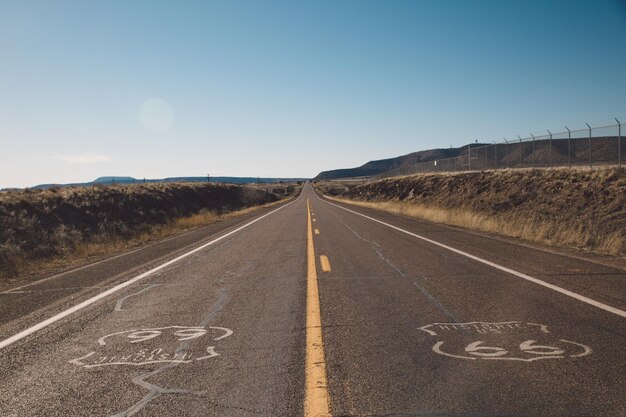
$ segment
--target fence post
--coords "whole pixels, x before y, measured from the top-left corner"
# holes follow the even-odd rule
[[[505,137],[504,139],[505,143],[505,159],[508,155],[508,141]],[[506,168],[508,168],[508,163],[505,164]]]
[[[499,169],[498,168],[497,149],[497,144],[495,140],[493,140],[494,146],[494,152],[495,170]]]
[[[571,170],[571,132],[570,130],[566,125],[565,128],[568,132],[568,166]]]
[[[618,166],[621,167],[621,123],[616,117],[615,119],[618,124]]]
[[[587,123],[585,123],[589,129],[589,156],[590,170],[592,167],[592,147],[591,143],[592,137],[592,131],[591,126]]]
[[[536,167],[536,163],[535,146],[535,136],[532,134],[529,135],[532,137],[532,144],[533,162],[533,167]]]
[[[550,167],[552,170],[553,165],[552,160],[552,132],[549,130],[547,130],[549,134],[549,157]]]
[[[517,136],[519,140],[520,154],[520,168],[523,167],[523,158],[522,139],[518,134]]]

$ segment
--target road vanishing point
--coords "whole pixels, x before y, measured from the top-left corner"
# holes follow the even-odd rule
[[[308,182],[298,196],[275,207],[268,207],[29,284],[0,293],[0,416],[486,416],[626,416],[626,269],[591,255],[582,256],[337,202],[321,196]]]

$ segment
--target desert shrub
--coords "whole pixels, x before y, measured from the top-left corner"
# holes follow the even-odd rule
[[[79,250],[81,246],[123,241],[148,232],[154,227],[163,226],[184,218],[199,215],[194,219],[179,224],[187,228],[203,224],[215,218],[217,213],[224,213],[276,201],[279,197],[266,191],[243,186],[189,183],[169,183],[84,187],[56,187],[46,190],[25,190],[0,193],[0,275],[13,275],[24,262],[64,256],[73,251]]]
[[[445,175],[437,174],[425,174],[403,177],[390,178],[354,187],[340,195],[345,198],[391,211],[403,213],[433,221],[524,238],[530,240],[572,246],[620,256],[626,255],[626,169],[606,168],[592,171],[584,170],[510,170],[463,173]]]

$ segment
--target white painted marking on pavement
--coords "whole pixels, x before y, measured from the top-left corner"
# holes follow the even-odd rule
[[[139,251],[147,247],[143,247],[134,250],[103,259],[99,261],[88,264],[48,277],[32,282],[0,292],[0,294],[14,294],[23,293],[27,291],[21,291],[22,289],[37,285],[63,276],[101,264],[110,261],[114,260],[118,258],[126,256]],[[165,242],[174,238],[172,238],[160,242]]]
[[[553,290],[598,308],[622,317],[626,319],[626,311],[620,309],[595,300],[585,296],[549,283],[528,275],[495,263],[463,251],[438,242],[377,219],[371,217],[349,209],[322,199],[314,193],[319,200],[331,205],[378,223],[419,239],[476,261],[534,283]]]
[[[10,289],[0,292],[0,295],[5,294],[16,294],[28,292],[29,291],[21,291],[22,289],[41,284],[48,281],[56,279],[69,274],[73,273],[107,262],[150,248],[154,246],[168,242],[188,235],[197,231],[198,230],[193,230],[165,239],[160,240],[140,247],[136,249],[113,256],[94,262],[62,272],[58,274],[41,279]]]
[[[432,346],[432,351],[440,355],[460,359],[477,360],[487,360],[533,362],[546,359],[555,359],[578,358],[590,355],[593,351],[589,346],[563,339],[556,339],[547,329],[547,325],[514,321],[509,322],[480,322],[458,323],[435,323],[418,328],[439,340]],[[474,340],[478,336],[482,340]]]
[[[441,350],[441,346],[442,346],[444,342],[440,341],[436,343],[435,344],[432,349],[435,353],[445,356],[461,359],[475,360],[478,358],[474,357],[470,357],[458,355],[447,353]]]
[[[249,222],[198,247],[152,269],[133,278],[117,285],[62,312],[55,315],[12,336],[4,340],[0,341],[0,349],[4,348],[46,327],[98,301],[104,298],[173,264],[222,240],[236,233],[300,200],[302,193],[297,199],[286,204]]]
[[[233,334],[232,330],[224,327],[168,326],[156,328],[136,329],[113,333],[102,337],[98,339],[98,348],[78,358],[73,359],[68,362],[87,369],[96,367],[111,366],[138,366],[162,363],[173,364],[190,363],[196,361],[201,361],[220,356],[212,342],[223,339]],[[186,342],[208,336],[208,332],[217,333],[209,336],[211,341],[204,341],[210,345],[205,347],[197,343],[184,349],[180,349],[180,342]]]
[[[179,366],[178,362],[162,364],[158,367],[133,378],[131,381],[135,385],[148,391],[145,396],[125,410],[114,415],[113,417],[127,417],[139,413],[142,408],[155,399],[162,395],[169,394],[179,395],[180,394],[205,395],[207,391],[199,391],[182,388],[164,388],[152,382],[146,380],[175,367]],[[229,296],[228,292],[225,288],[221,288],[217,291],[218,295],[217,300],[213,304],[198,326],[203,327],[207,326],[223,308],[225,303]],[[186,352],[191,346],[192,342],[188,341],[179,342],[176,352]],[[225,331],[230,330],[222,327],[221,330]]]

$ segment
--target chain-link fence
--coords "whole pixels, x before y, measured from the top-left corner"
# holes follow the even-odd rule
[[[623,135],[625,126],[616,118],[615,123],[606,125],[593,127],[587,124],[587,128],[571,130],[566,127],[566,132],[552,132],[547,130],[545,135],[525,137],[492,144],[476,143],[459,148],[445,150],[447,154],[456,153],[453,157],[434,159],[430,157],[428,161],[406,164],[372,177],[374,179],[430,172],[448,172],[516,168],[586,167],[590,168],[611,165],[620,166],[626,162],[626,153]]]

